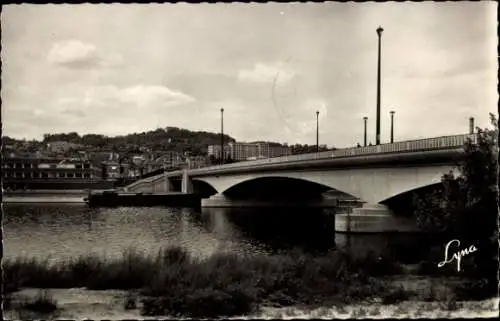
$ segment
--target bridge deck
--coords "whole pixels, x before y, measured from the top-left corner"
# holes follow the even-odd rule
[[[191,168],[189,170],[191,175],[198,175],[204,173],[218,173],[235,169],[266,167],[270,165],[287,164],[313,161],[318,160],[349,158],[353,159],[360,156],[365,156],[387,154],[399,154],[443,150],[457,149],[462,148],[469,139],[476,142],[476,134],[462,134],[458,135],[446,136],[416,140],[404,141],[370,146],[346,148],[316,153],[293,155],[247,161],[221,165],[209,166],[195,169]],[[129,187],[146,182],[153,182],[166,174],[159,174],[159,175],[147,178],[129,185]],[[167,176],[180,176],[183,171],[174,171],[166,173]]]

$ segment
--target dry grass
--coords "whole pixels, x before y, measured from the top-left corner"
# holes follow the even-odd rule
[[[387,304],[407,300],[411,294],[401,287],[394,287],[391,282],[381,280],[379,276],[399,274],[404,270],[388,258],[374,256],[370,254],[365,257],[353,259],[341,250],[321,256],[314,256],[298,251],[281,255],[243,257],[232,254],[217,254],[205,259],[195,259],[178,246],[160,251],[154,256],[146,256],[134,250],[127,250],[119,260],[110,260],[94,256],[85,256],[52,265],[46,260],[22,259],[7,259],[3,261],[4,281],[13,289],[25,287],[52,288],[86,287],[90,289],[118,289],[139,290],[142,299],[141,312],[147,316],[165,315],[195,317],[218,317],[242,315],[254,312],[257,306],[264,304],[280,306],[302,305],[317,306],[334,304],[338,306],[378,298]],[[125,301],[125,308],[137,308],[137,299],[132,296]]]

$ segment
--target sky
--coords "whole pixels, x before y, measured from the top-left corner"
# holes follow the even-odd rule
[[[94,133],[114,136],[172,126],[220,133],[220,108],[224,108],[224,132],[240,141],[270,141],[307,144],[316,144],[316,111],[319,111],[319,143],[343,148],[363,142],[363,117],[368,116],[368,141],[375,143],[378,38],[376,30],[379,25],[384,29],[381,39],[381,142],[390,140],[390,110],[395,110],[394,133],[395,141],[468,133],[468,117],[474,117],[476,126],[489,127],[489,112],[497,114],[497,2],[429,2],[423,3],[406,2],[368,3],[162,4],[5,5],[2,12],[2,135],[28,139],[41,139],[44,133],[77,132],[81,134]]]

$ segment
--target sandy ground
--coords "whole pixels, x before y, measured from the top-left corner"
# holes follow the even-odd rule
[[[373,303],[340,307],[325,307],[313,309],[302,309],[290,307],[286,308],[277,308],[263,307],[260,312],[250,316],[234,318],[232,319],[248,319],[252,318],[273,319],[306,319],[317,318],[322,319],[373,318],[377,319],[390,318],[477,318],[494,317],[499,315],[499,299],[491,299],[491,300],[458,302],[456,309],[451,311],[438,302],[428,302],[408,301],[392,305],[384,305]],[[49,292],[58,305],[58,311],[49,315],[43,315],[21,310],[4,310],[4,318],[9,320],[28,319],[42,319],[46,320],[63,319],[81,320],[86,319],[96,320],[101,319],[113,320],[134,319],[155,319],[153,318],[145,318],[140,315],[139,309],[125,310],[124,303],[128,292],[111,290],[101,291],[93,291],[79,288],[71,289],[48,289]],[[33,298],[39,293],[40,289],[24,289],[13,295],[13,306],[19,298]],[[156,319],[165,319],[169,316],[163,316]]]

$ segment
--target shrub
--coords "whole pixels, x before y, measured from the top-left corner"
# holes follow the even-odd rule
[[[136,305],[137,299],[135,296],[131,295],[129,295],[125,300],[124,306],[125,310],[133,310],[137,308],[137,303]]]
[[[391,288],[386,291],[383,291],[381,295],[383,304],[393,304],[398,303],[402,301],[408,300],[410,296],[409,292],[405,290],[402,286],[400,286],[396,288]]]
[[[252,297],[240,289],[235,289],[224,291],[213,289],[202,289],[186,297],[186,304],[183,306],[188,310],[182,311],[193,317],[213,317],[242,315],[252,312],[254,300]]]
[[[388,255],[376,255],[374,251],[370,251],[366,256],[361,258],[357,258],[352,261],[352,266],[357,270],[362,271],[366,274],[373,276],[389,275],[398,274],[402,274],[403,270],[402,266],[393,258]]]
[[[454,293],[458,301],[459,300],[482,300],[487,299],[493,296],[488,290],[489,286],[489,280],[485,278],[475,281],[469,281],[462,283],[456,284],[453,288]]]
[[[19,309],[23,309],[41,313],[45,313],[45,314],[54,312],[57,308],[57,303],[53,299],[49,292],[45,290],[40,290],[38,294],[34,300],[30,300],[23,302],[19,305]]]
[[[12,305],[11,306],[12,300],[12,295],[9,293],[3,293],[2,296],[2,309],[9,310],[11,309]]]

